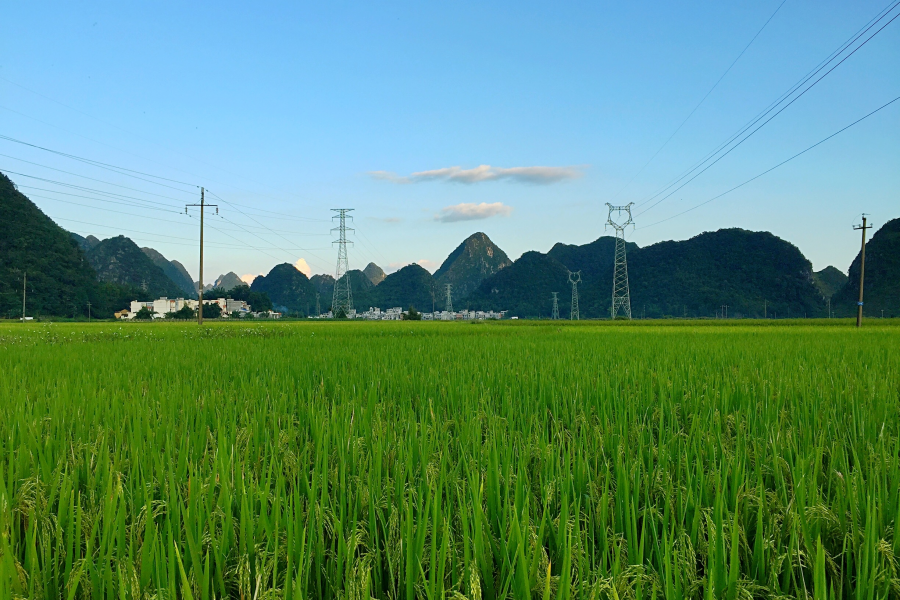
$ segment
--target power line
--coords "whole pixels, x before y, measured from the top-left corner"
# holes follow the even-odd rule
[[[0,133],[0,138],[9,141],[21,144],[38,149],[79,161],[115,172],[121,174],[133,177],[136,176],[130,173],[134,173],[163,180],[182,184],[197,188],[199,187],[197,185],[179,181],[143,172],[125,168],[95,160],[86,158],[55,150],[34,144],[13,138]],[[231,203],[235,206],[241,206],[264,213],[268,213],[272,215],[270,218],[288,219],[293,220],[315,222],[327,222],[327,220],[310,218],[298,217],[291,215],[287,215],[273,211],[268,211],[264,209],[259,209],[254,207],[250,207],[237,203]],[[6,107],[0,107],[24,116],[28,116],[13,110]],[[164,186],[179,191],[186,192],[189,190],[183,190],[169,186]],[[158,185],[162,185],[157,182],[149,181],[149,183],[153,183]],[[120,150],[117,148],[110,146],[112,149]],[[84,138],[94,142],[91,138]],[[173,199],[179,202],[182,201],[179,199]],[[257,215],[263,218],[267,218],[262,215]],[[151,159],[143,159],[147,161]],[[139,176],[135,178],[141,179]],[[151,192],[143,192],[149,194]]]
[[[619,196],[645,169],[668,144],[682,128],[716,88],[758,37],[783,6],[787,0],[783,0],[771,15],[725,71],[694,108],[690,112],[675,130],[629,181],[613,196],[613,200]]]
[[[8,107],[0,105],[1,108],[52,127],[68,133],[121,152],[125,152],[140,159],[149,161],[174,170],[199,178],[196,174],[179,168],[164,164],[159,162],[121,149],[116,147],[83,135],[68,130],[59,126],[26,114]],[[60,105],[90,117],[96,119],[102,123],[103,121],[86,113],[77,110],[41,94],[2,77],[1,79],[28,91],[48,99]],[[207,163],[185,155],[181,155],[221,171],[233,174],[232,171]],[[224,185],[240,191],[247,192],[249,191],[239,187],[225,183],[213,180],[213,183]],[[265,185],[239,174],[237,176],[249,181],[262,185]],[[138,135],[117,127],[118,129],[142,139],[146,139]],[[278,199],[273,196],[265,194],[257,194],[274,199]],[[178,182],[187,185],[192,185],[195,187],[200,187],[193,184],[189,184],[184,182]],[[325,222],[325,220],[313,219],[308,219],[311,220]],[[270,188],[279,191],[275,188]]]
[[[661,220],[642,227],[637,229],[644,229],[667,221],[692,211],[728,194],[789,162],[864,120],[897,101],[900,100],[900,96],[898,96],[862,117],[807,148],[785,160],[730,189],[686,210]]]
[[[178,183],[192,187],[197,187],[196,185],[175,179],[171,179],[150,173],[146,173],[132,169],[121,167],[89,158],[55,150],[27,142],[0,133],[0,139],[19,144],[61,156],[97,167],[108,170],[144,181],[179,191],[187,191],[154,181],[137,177],[137,175],[141,175],[174,183]]]
[[[654,199],[683,180],[755,125],[798,89],[823,69],[837,56],[900,4],[899,0],[885,12],[874,20],[860,33],[847,42],[809,74],[784,94],[764,111],[684,174],[655,194],[637,205],[640,206]],[[776,112],[705,167],[679,186],[640,212],[638,216],[653,208],[681,189],[734,150],[801,97],[873,38],[898,17],[898,13],[848,54]]]
[[[56,217],[54,220],[64,221],[114,230],[115,231],[126,232],[178,240],[183,240],[193,242],[189,244],[176,244],[179,245],[185,245],[196,246],[196,241],[192,238],[181,237],[142,231],[95,223],[60,217]],[[257,248],[242,242],[238,244],[230,244],[219,242],[207,242],[204,243],[208,246],[213,246],[223,249],[243,249],[248,248],[261,251],[267,249],[261,248]],[[218,232],[222,233],[226,230],[219,229],[207,224],[206,226]],[[158,241],[149,240],[154,243],[158,243]],[[168,222],[176,223],[173,220]],[[166,243],[176,243],[166,241]],[[187,223],[181,223],[186,225]]]
[[[100,198],[95,198],[91,196],[84,196],[56,190],[51,190],[24,185],[20,185],[19,188],[42,191],[90,200],[132,207],[144,210],[153,210],[166,213],[184,215],[183,211],[168,210],[149,206],[136,205],[132,203]],[[41,195],[37,194],[29,193],[28,198],[38,198],[80,206],[102,211],[154,220],[162,222],[172,223],[187,224],[184,222],[173,221],[151,217],[146,215],[124,212],[110,209]],[[284,233],[308,236],[325,236],[330,234],[306,233],[282,231]],[[218,231],[247,231],[256,227],[247,225],[244,229],[215,229]],[[257,229],[267,229],[264,226]],[[301,248],[303,251],[308,249]]]
[[[364,232],[360,231],[355,231],[355,233],[359,233],[365,240],[359,240],[368,248],[370,248],[382,258],[385,263],[385,265],[389,262],[387,258],[381,253],[376,244],[375,244],[365,236]]]
[[[245,213],[210,190],[210,194],[216,198],[234,208],[246,217],[252,220],[260,226],[266,229],[277,236],[283,239],[289,243],[294,243],[274,231],[258,221],[251,216]],[[310,255],[324,261],[321,257],[312,254]],[[249,231],[245,230],[255,236],[260,237],[256,234]],[[241,226],[229,221],[240,228]]]
[[[0,172],[10,173],[19,176],[69,188],[110,196],[124,198],[152,204],[174,208],[174,206],[160,202],[126,195],[77,185],[25,174],[4,169],[0,169]],[[53,191],[51,190],[43,190],[46,191]]]
[[[32,194],[30,197],[38,198],[80,206],[127,216],[139,217],[145,219],[159,222],[183,225],[188,225],[188,223],[183,221],[175,221],[144,215],[120,211],[73,202],[65,200]],[[233,236],[225,232],[236,231],[240,231],[249,232],[245,229],[237,230],[223,229],[207,224],[208,227],[216,231],[237,242],[239,245],[229,245],[218,242],[210,242],[221,247],[236,248],[247,248],[265,253],[266,248],[260,248],[239,240]],[[121,231],[135,231],[114,226],[93,223],[60,217],[54,217],[54,220],[60,220],[78,223]],[[267,248],[270,250],[280,250],[284,252],[288,250],[301,251],[308,251],[308,248],[291,248],[285,249],[284,248]],[[144,232],[137,232],[147,235],[153,235],[163,237],[176,237]],[[173,211],[164,211],[150,207],[136,207],[165,212],[175,212]],[[276,260],[280,260],[276,257],[266,254]],[[105,201],[107,200],[88,198],[94,200]],[[175,214],[184,215],[183,211]],[[51,191],[54,193],[64,193],[62,192]],[[176,238],[179,239],[189,239],[187,238]],[[156,243],[154,240],[149,241]],[[129,206],[135,205],[127,204]]]
[[[178,199],[172,197],[154,193],[114,183],[107,181],[94,178],[56,168],[15,157],[10,155],[0,154],[1,156],[36,166],[86,179],[97,182],[129,190],[178,201]],[[185,190],[178,190],[183,191],[188,192]]]
[[[132,203],[106,199],[96,198],[41,188],[29,186],[19,186],[26,189],[30,189],[52,193],[60,194],[97,201],[132,207],[147,210],[153,210],[166,213],[181,214],[176,211],[159,208],[151,206],[136,205]],[[29,194],[28,198],[41,198],[49,200],[91,208],[98,210],[109,210],[104,208],[65,200],[61,199],[48,197],[37,194]],[[133,213],[120,213],[121,214],[128,214],[134,216],[142,216],[140,215],[133,215]],[[120,212],[118,211],[109,211],[112,212]]]

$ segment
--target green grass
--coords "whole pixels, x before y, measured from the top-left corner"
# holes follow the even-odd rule
[[[133,324],[10,324],[0,328],[0,598],[392,598],[866,598],[900,598],[900,326],[870,320],[861,331],[841,323],[636,323],[391,323]]]

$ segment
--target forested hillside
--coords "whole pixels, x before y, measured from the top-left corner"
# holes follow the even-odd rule
[[[18,318],[22,312],[23,277],[27,279],[25,313],[29,316],[86,316],[91,302],[91,314],[110,318],[114,311],[127,307],[130,300],[143,297],[140,289],[99,282],[78,241],[44,214],[39,208],[17,189],[11,180],[0,172],[0,315],[7,318]]]
[[[864,316],[881,318],[883,309],[885,317],[900,317],[900,217],[887,222],[874,233],[866,245],[866,259],[864,285]],[[838,317],[856,315],[860,275],[860,255],[858,254],[849,268],[849,278],[845,286],[832,297],[832,307]]]
[[[626,246],[633,315],[637,317],[715,317],[727,304],[729,317],[784,317],[823,316],[826,310],[823,296],[813,281],[811,264],[795,246],[768,233],[729,229],[701,234],[688,240],[663,242],[642,248],[630,243]],[[604,237],[583,246],[557,244],[547,254],[527,253],[510,267],[484,281],[470,302],[485,307],[510,310],[510,315],[525,317],[549,317],[551,309],[550,291],[559,291],[561,316],[567,317],[571,302],[571,286],[568,282],[568,271],[581,271],[582,281],[579,290],[581,318],[607,318],[610,310],[615,242],[614,238]]]

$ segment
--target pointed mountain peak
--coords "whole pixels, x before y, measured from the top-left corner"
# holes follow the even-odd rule
[[[214,283],[214,287],[229,291],[236,287],[245,284],[235,272],[230,272],[219,276]]]
[[[453,286],[453,297],[462,299],[475,290],[482,281],[512,263],[506,254],[482,232],[478,232],[469,236],[450,254],[437,271],[434,276],[438,283],[442,286],[449,283]]]
[[[384,271],[379,266],[372,262],[371,262],[364,268],[363,272],[369,279],[373,285],[377,285],[385,279],[386,275]]]

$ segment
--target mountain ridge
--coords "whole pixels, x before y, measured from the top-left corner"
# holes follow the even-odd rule
[[[885,317],[900,317],[900,218],[888,221],[878,229],[866,243],[866,259],[864,283],[864,302],[863,313],[865,317],[880,317],[883,309]],[[848,278],[844,286],[834,294],[831,300],[832,308],[837,316],[856,316],[860,275],[860,254],[858,253],[852,262],[848,271]]]
[[[435,283],[442,292],[447,284],[451,285],[452,299],[457,300],[464,299],[477,289],[481,282],[512,263],[504,251],[494,244],[484,232],[477,232],[469,236],[452,251],[433,275]]]
[[[177,285],[186,298],[197,299],[197,292],[190,275],[182,264],[175,260],[169,260],[155,249],[147,247],[142,247],[141,251],[150,258],[155,265],[161,268],[166,275],[170,279]]]
[[[167,276],[163,270],[129,238],[121,235],[115,237],[107,238],[92,248],[86,255],[87,259],[96,272],[99,280],[143,289],[153,297],[165,297],[176,298],[184,295],[179,286]]]

